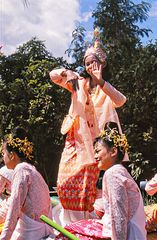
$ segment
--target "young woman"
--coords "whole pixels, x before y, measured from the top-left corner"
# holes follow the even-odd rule
[[[51,234],[53,230],[48,226],[40,221],[40,216],[43,214],[51,217],[51,206],[48,187],[43,178],[33,165],[33,146],[32,141],[28,133],[22,128],[16,128],[11,134],[7,135],[3,142],[2,149],[2,154],[3,160],[8,169],[14,169],[11,192],[8,203],[8,210],[5,222],[4,227],[0,236],[1,240],[31,239],[35,240],[39,240]]]
[[[106,129],[100,133],[99,137],[96,138],[94,143],[95,157],[99,169],[105,171],[103,178],[103,189],[102,193],[104,209],[104,215],[101,220],[92,219],[90,220],[82,220],[78,222],[67,225],[66,229],[70,231],[74,234],[80,239],[101,239],[124,240],[146,240],[145,220],[145,216],[143,202],[140,191],[137,185],[126,169],[121,164],[124,155],[128,148],[128,144],[125,135],[119,133],[116,123],[114,128],[113,122],[111,127],[111,123],[108,123]],[[59,235],[58,239],[61,239]]]
[[[61,129],[61,134],[67,134],[65,144],[60,163],[57,182],[58,195],[63,208],[57,221],[61,225],[81,219],[85,218],[89,218],[89,214],[93,209],[93,204],[96,198],[96,183],[98,179],[99,170],[98,170],[97,165],[94,159],[93,141],[94,139],[104,127],[106,122],[111,121],[117,122],[117,123],[121,132],[121,128],[116,110],[117,107],[121,107],[126,101],[126,97],[112,86],[104,77],[106,62],[106,55],[99,47],[91,46],[86,52],[84,59],[85,67],[89,77],[85,78],[70,70],[62,69],[58,69],[50,71],[50,77],[53,82],[65,88],[71,92],[71,105],[68,114],[64,120]]]

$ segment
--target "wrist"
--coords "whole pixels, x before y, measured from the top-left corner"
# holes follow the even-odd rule
[[[102,78],[99,83],[100,87],[103,88],[105,83],[105,82]]]
[[[62,77],[71,77],[71,76],[73,73],[73,71],[68,69],[63,69],[62,73],[61,74]]]

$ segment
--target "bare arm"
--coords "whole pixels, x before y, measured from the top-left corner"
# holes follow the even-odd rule
[[[103,91],[109,96],[113,103],[115,107],[119,107],[123,106],[126,101],[126,97],[119,91],[115,88],[109,83],[107,82],[105,82],[104,86],[102,88]]]

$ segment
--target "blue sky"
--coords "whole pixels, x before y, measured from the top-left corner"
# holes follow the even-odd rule
[[[157,0],[146,0],[144,1],[150,3],[151,7],[149,12],[148,14],[148,18],[145,22],[141,23],[139,23],[139,26],[142,28],[147,28],[151,30],[152,30],[152,34],[150,31],[149,37],[144,37],[144,38],[140,40],[145,44],[149,42],[151,40],[154,42],[157,37]],[[96,6],[99,1],[100,0],[91,0],[93,1],[85,0],[81,0],[80,3],[80,8],[82,13],[85,12],[89,12],[96,8]],[[84,22],[83,25],[86,27],[84,28],[88,28],[92,29],[93,25],[93,20],[91,17],[88,22]],[[141,2],[141,0],[131,0],[136,4],[142,3]],[[91,2],[92,2],[92,6],[88,3]]]
[[[148,28],[152,30],[152,34],[151,32],[150,35],[148,39],[146,38],[143,39],[143,42],[146,43],[149,41],[147,40],[153,40],[154,43],[155,39],[157,39],[157,1],[155,0],[151,0],[147,1],[151,4],[151,6],[150,10],[148,14],[149,14],[148,19],[142,24],[139,25],[142,27]]]
[[[98,0],[44,0],[40,0],[36,1],[32,0],[28,0],[28,8],[23,5],[24,0],[0,0],[0,43],[3,47],[4,54],[8,55],[15,52],[16,48],[20,45],[30,40],[31,38],[36,36],[38,39],[44,41],[48,51],[49,51],[56,57],[62,57],[66,58],[68,57],[64,54],[69,46],[72,39],[72,31],[75,29],[76,23],[80,22],[85,28],[88,32],[89,36],[93,30],[93,19],[91,18],[92,12],[96,7]],[[151,39],[154,41],[157,37],[157,0],[147,0],[152,6],[150,10],[148,20],[139,26],[151,29],[153,32],[148,39],[146,38],[142,39],[143,43],[147,43]],[[142,2],[139,0],[132,0],[136,3]]]

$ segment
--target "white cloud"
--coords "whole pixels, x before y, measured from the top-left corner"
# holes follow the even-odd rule
[[[13,53],[16,49],[16,47],[31,39],[32,37],[36,37],[40,40],[44,41],[48,51],[49,51],[56,57],[63,56],[65,51],[68,47],[71,41],[71,34],[75,27],[75,23],[80,20],[79,0],[40,0],[36,1],[32,0],[27,0],[28,4],[28,7],[24,6],[23,1],[21,0],[1,0],[1,42],[3,46],[3,51],[5,54],[9,54]]]
[[[89,20],[92,16],[92,11],[88,12],[86,12],[82,14],[82,18],[81,21],[84,22],[88,22]]]
[[[153,4],[152,2],[152,6],[150,10],[149,16],[153,17],[157,17],[157,2],[156,0]]]

